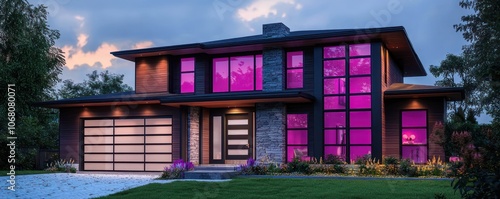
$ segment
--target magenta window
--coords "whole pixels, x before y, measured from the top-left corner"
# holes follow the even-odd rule
[[[418,110],[414,111],[403,111],[402,114],[402,127],[425,127],[427,126],[426,121],[427,123],[427,114],[425,110]]]
[[[324,143],[327,144],[338,145],[342,145],[346,144],[346,129],[328,129],[330,130],[325,130]]]
[[[408,110],[406,111],[402,111],[401,116],[401,128],[402,158],[409,158],[416,163],[425,163],[427,159],[427,145],[428,143],[427,138],[428,134],[427,131],[427,110]]]
[[[228,58],[214,58],[213,61],[213,92],[228,92],[229,90],[228,78],[229,72],[228,74],[229,63]]]
[[[338,60],[330,60],[324,61],[324,77],[330,77],[341,76],[345,76],[345,59],[342,59]]]
[[[353,144],[371,144],[371,129],[351,129],[350,132],[350,143]]]
[[[181,90],[180,88],[181,93],[193,93],[195,84],[194,82],[195,76],[194,78],[195,63],[195,59],[193,58],[182,58],[181,61]]]
[[[303,52],[301,51],[297,51],[295,52],[287,52],[287,75],[286,79],[287,83],[286,82],[287,89],[299,88],[303,88]]]
[[[287,114],[287,142],[286,140],[287,148],[287,160],[292,161],[294,157],[299,158],[303,160],[309,160],[309,157],[307,155],[308,133],[308,123],[307,114]]]
[[[368,44],[357,44],[349,45],[349,55],[352,56],[366,56],[371,54],[370,51],[370,43],[366,43]]]
[[[230,57],[230,72],[231,76],[230,81],[230,91],[249,91],[254,90],[254,56],[240,56],[236,57]]]
[[[324,149],[324,154],[325,158],[330,154],[341,157],[342,158],[345,160],[346,156],[346,146],[325,146]]]
[[[323,52],[324,50],[324,54],[323,57],[326,58],[340,58],[345,57],[346,53],[345,54],[345,49],[346,49],[344,45],[340,45],[342,46],[338,46],[324,47]]]
[[[369,77],[351,77],[349,83],[350,81],[350,85],[349,89],[350,93],[370,93],[371,91],[371,78]]]
[[[350,127],[371,127],[371,111],[351,111],[350,114]]]
[[[326,128],[345,128],[346,126],[346,113],[344,112],[325,112],[324,115],[324,124]]]
[[[352,109],[367,109],[371,108],[371,95],[352,95],[349,97],[350,103],[349,108]]]
[[[404,146],[402,149],[402,158],[405,159],[409,158],[410,159],[416,163],[426,163],[428,158],[427,157],[427,146]]]
[[[364,75],[371,74],[371,67],[370,58],[358,58],[354,59],[350,59],[349,72],[350,75]]]
[[[327,110],[334,110],[345,109],[346,107],[346,97],[344,96],[327,96],[329,97],[324,97],[324,109]]]
[[[256,55],[255,58],[255,76],[256,74],[255,82],[256,80],[255,84],[256,90],[262,90],[263,85],[263,71],[262,67],[263,67],[262,55]]]
[[[371,154],[371,146],[351,146],[350,149],[350,158],[351,162],[355,161],[360,158],[368,154]]]
[[[324,79],[324,94],[345,94],[346,92],[346,87],[345,78],[332,78],[330,79]]]

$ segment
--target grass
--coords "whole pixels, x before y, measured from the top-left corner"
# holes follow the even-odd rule
[[[26,175],[39,174],[54,173],[56,172],[41,170],[16,170],[15,173],[15,175]],[[7,173],[11,172],[7,170],[0,170],[0,176],[7,176]]]
[[[149,198],[167,198],[171,199],[180,198],[283,198],[378,198],[434,198],[434,194],[441,193],[448,198],[460,198],[459,193],[455,194],[450,185],[450,181],[424,180],[397,180],[393,179],[381,180],[362,180],[340,179],[274,179],[238,178],[231,181],[218,183],[210,182],[178,181],[166,184],[155,183],[139,187],[100,198],[140,198],[146,196]]]

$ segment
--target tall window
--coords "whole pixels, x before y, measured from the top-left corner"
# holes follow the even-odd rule
[[[287,52],[287,60],[286,64],[287,68],[286,79],[286,83],[287,89],[303,88],[303,52],[301,51],[296,51],[294,52]]]
[[[401,123],[402,154],[402,158],[409,158],[416,163],[426,163],[427,159],[427,110],[406,110],[401,112]]]
[[[304,160],[308,160],[307,153],[308,134],[307,125],[308,121],[307,114],[287,114],[287,160],[288,162],[292,161],[294,157]]]
[[[371,154],[371,73],[370,44],[354,44],[352,45],[344,45],[324,47],[323,55],[324,59],[323,65],[324,87],[324,155],[326,156],[330,154],[342,157],[349,162],[357,159],[367,154]]]
[[[234,92],[245,91],[262,90],[262,55],[248,55],[246,56],[241,56],[218,58],[213,58],[213,92]]]
[[[182,58],[181,61],[181,93],[194,93],[195,81],[195,59],[193,58]]]

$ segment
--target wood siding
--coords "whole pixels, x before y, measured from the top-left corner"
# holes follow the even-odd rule
[[[202,114],[202,139],[201,144],[202,142],[202,154],[201,152],[202,159],[201,163],[204,164],[209,164],[209,160],[210,154],[209,155],[210,149],[210,139],[209,141],[210,133],[210,113],[209,109],[203,109]]]
[[[304,77],[303,84],[303,89],[306,90],[306,93],[313,94],[311,91],[314,89],[314,68],[314,49],[312,48],[307,48],[303,50],[304,59],[303,68],[303,79]]]
[[[95,118],[122,118],[133,117],[137,118],[155,116],[167,116],[172,117],[172,159],[175,160],[180,158],[180,126],[179,109],[158,105],[131,105],[129,106],[113,106],[91,107],[82,107],[64,108],[60,109],[60,157],[64,159],[72,158],[76,163],[80,163],[83,158],[82,150],[83,143],[81,142],[82,134],[82,119]]]
[[[386,107],[386,133],[383,137],[383,156],[391,156],[400,158],[401,150],[400,146],[401,142],[401,110],[422,109],[427,110],[428,120],[427,126],[428,138],[436,121],[437,122],[444,122],[445,116],[445,100],[442,98],[422,98],[418,99],[385,99]],[[443,148],[436,144],[431,142],[427,138],[428,142],[428,158],[432,158],[433,156],[440,157],[444,161],[444,152]]]
[[[168,78],[169,80],[169,65],[168,60],[166,56],[158,56],[158,57],[136,58],[136,65],[135,76],[136,74],[135,85],[136,93],[146,93],[165,92],[169,92]]]

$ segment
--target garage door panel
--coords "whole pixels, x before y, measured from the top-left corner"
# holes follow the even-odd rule
[[[84,131],[84,135],[113,135],[113,127],[103,127],[99,128],[85,128]]]
[[[84,140],[85,144],[113,144],[113,136],[98,136],[94,137],[85,137]]]
[[[143,144],[144,142],[144,136],[116,136],[115,139],[115,144]]]
[[[120,171],[144,171],[144,164],[142,163],[115,163],[114,166],[115,168],[113,169]]]
[[[169,126],[156,126],[154,127],[146,127],[146,133],[147,135],[162,134],[171,134],[172,132],[172,128]]]
[[[135,126],[144,125],[144,119],[116,119],[115,122],[115,126]]]
[[[113,154],[85,154],[84,156],[84,160],[87,161],[93,161],[112,162],[113,160]]]
[[[113,120],[111,119],[104,119],[102,120],[86,120],[84,121],[84,125],[87,127],[106,126],[113,126]]]
[[[170,145],[146,145],[146,152],[149,153],[171,153],[172,151],[172,146]]]
[[[115,153],[144,153],[144,145],[115,145]]]
[[[144,154],[115,154],[115,162],[144,162]]]
[[[172,160],[172,155],[170,154],[147,154],[146,157],[146,162],[171,162]]]
[[[113,145],[86,145],[84,148],[84,152],[87,153],[112,153],[113,151]]]
[[[172,125],[172,119],[170,118],[150,118],[146,119],[146,125]]]
[[[85,163],[84,165],[84,169],[87,170],[113,170],[113,163]]]
[[[144,133],[144,127],[115,127],[115,135],[143,135]]]
[[[170,167],[171,164],[157,163],[146,163],[145,167],[146,171],[160,171],[164,170],[165,167]]]
[[[170,136],[147,136],[146,139],[146,144],[156,144],[156,143],[160,144],[171,143],[172,141],[172,137]]]

